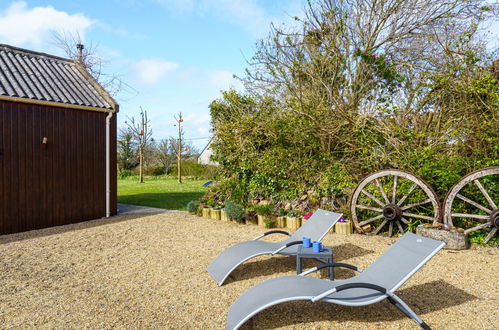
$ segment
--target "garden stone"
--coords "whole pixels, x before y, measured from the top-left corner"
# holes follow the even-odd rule
[[[425,228],[422,224],[416,228],[416,233],[422,236],[438,240],[444,241],[446,244],[445,249],[457,250],[461,250],[466,249],[469,247],[468,239],[464,233],[447,231],[445,230],[441,230],[433,228]]]

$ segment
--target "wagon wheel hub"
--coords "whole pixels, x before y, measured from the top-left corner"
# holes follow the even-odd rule
[[[499,208],[495,208],[491,213],[490,217],[490,221],[492,225],[492,227],[499,229]]]
[[[397,205],[395,204],[387,204],[383,209],[383,217],[389,221],[397,221],[401,219],[403,210]]]

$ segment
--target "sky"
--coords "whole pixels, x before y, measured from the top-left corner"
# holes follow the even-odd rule
[[[104,72],[118,76],[127,87],[115,97],[119,104],[118,125],[122,126],[129,117],[138,118],[141,108],[147,111],[150,119],[154,138],[160,140],[177,134],[174,116],[181,111],[184,117],[185,138],[201,151],[211,135],[210,126],[209,104],[221,96],[221,91],[231,88],[242,90],[241,83],[233,75],[243,76],[248,60],[254,53],[256,41],[267,36],[271,22],[277,24],[292,23],[292,17],[301,16],[306,0],[300,0],[26,0],[22,1],[0,0],[0,42],[11,45],[61,56],[65,56],[64,52],[54,44],[54,32],[79,33],[87,47],[93,45],[105,63]],[[499,39],[499,23],[491,28]]]
[[[141,107],[146,110],[150,119],[154,138],[158,140],[177,135],[174,116],[181,111],[184,117],[185,138],[190,140],[199,150],[203,149],[211,135],[210,126],[209,104],[221,96],[221,91],[231,88],[242,89],[241,83],[232,75],[242,76],[255,49],[255,42],[268,34],[270,23],[291,22],[291,17],[302,12],[305,1],[301,0],[88,0],[28,0],[20,1],[0,0],[0,43],[66,57],[64,52],[54,44],[54,32],[79,33],[88,47],[92,44],[105,63],[104,72],[116,75],[128,86],[115,97],[120,106],[117,125],[122,126],[129,117],[139,117]]]

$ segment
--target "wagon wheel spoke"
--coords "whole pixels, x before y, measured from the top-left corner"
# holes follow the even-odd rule
[[[377,229],[376,227],[376,230],[372,233],[375,235],[379,233],[381,229],[385,226],[388,221],[386,218]]]
[[[497,228],[493,228],[489,233],[484,239],[484,243],[488,243],[488,242],[496,233],[498,229]]]
[[[413,207],[423,205],[429,203],[431,203],[431,199],[426,199],[426,200],[419,202],[411,204],[409,204],[401,208],[402,210],[406,210]]]
[[[390,202],[383,187],[381,183],[378,179],[375,179],[375,182],[378,187],[378,188],[384,199],[386,204],[389,204]]]
[[[491,225],[488,221],[487,223],[484,223],[474,227],[467,229],[466,229],[464,233],[467,234],[471,232],[486,228],[487,227]]]
[[[409,172],[396,169],[387,169],[373,173],[362,180],[354,191],[350,203],[350,209],[353,222],[357,231],[362,232],[368,229],[362,227],[369,224],[369,231],[372,227],[371,234],[383,233],[391,236],[396,232],[404,232],[405,227],[411,224],[412,219],[408,220],[410,216],[433,222],[440,220],[440,208],[438,198],[429,185],[421,178]]]
[[[403,228],[400,222],[401,221],[396,221],[396,223],[401,234],[404,232]]]
[[[381,202],[381,201],[371,194],[363,189],[362,192],[363,193],[374,201],[379,205],[382,207],[386,206]]]
[[[392,191],[392,203],[396,204],[396,196],[398,180],[398,176],[394,176],[394,183]]]
[[[426,216],[424,215],[416,214],[405,212],[403,212],[402,215],[409,217],[421,219],[432,221],[436,221],[437,220],[433,217]]]
[[[410,188],[408,192],[401,198],[397,204],[399,206],[403,205],[402,204],[406,199],[418,185],[416,184],[418,183],[414,183]]]
[[[453,213],[452,212],[451,217],[455,217],[470,218],[481,219],[488,220],[489,218],[489,216],[485,215],[467,214],[461,213]]]
[[[356,204],[356,208],[368,210],[379,212],[383,212],[383,209],[378,208],[370,206],[364,205],[359,205],[361,204],[357,205]]]
[[[461,226],[466,234],[481,230],[485,231],[488,227],[492,227],[483,240],[486,244],[497,232],[497,217],[499,216],[497,187],[499,183],[499,166],[492,166],[469,173],[455,183],[446,195],[444,203],[444,221],[451,226]]]
[[[456,196],[457,197],[462,200],[488,213],[489,215],[492,211],[491,210],[485,207],[462,195],[458,193]]]
[[[383,218],[385,216],[382,214],[379,215],[374,217],[366,220],[359,223],[360,226],[363,226],[372,222]]]
[[[490,196],[479,181],[477,180],[479,179],[476,179],[473,181],[482,193],[492,208],[495,209],[498,207],[496,205]]]

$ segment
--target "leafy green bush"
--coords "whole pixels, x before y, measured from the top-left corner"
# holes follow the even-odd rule
[[[211,165],[199,164],[195,162],[191,161],[183,161],[181,168],[181,176],[188,176],[197,178],[202,179],[213,179],[215,176],[217,170],[217,166]],[[178,171],[177,165],[171,167],[168,173],[172,175],[177,175]]]
[[[133,175],[133,172],[130,170],[120,170],[118,173],[118,178],[120,179],[124,179]]]
[[[266,217],[265,216],[264,221],[265,228],[275,228],[276,224],[276,219],[272,217]]]
[[[226,201],[225,211],[229,217],[237,221],[238,222],[242,222],[244,213],[244,209],[242,206],[231,201]]]
[[[251,209],[257,213],[259,215],[263,216],[267,216],[271,215],[273,210],[271,205],[255,205],[257,206],[252,206]]]
[[[187,204],[187,211],[192,214],[196,214],[200,204],[200,201],[193,201],[195,200],[191,201]]]

